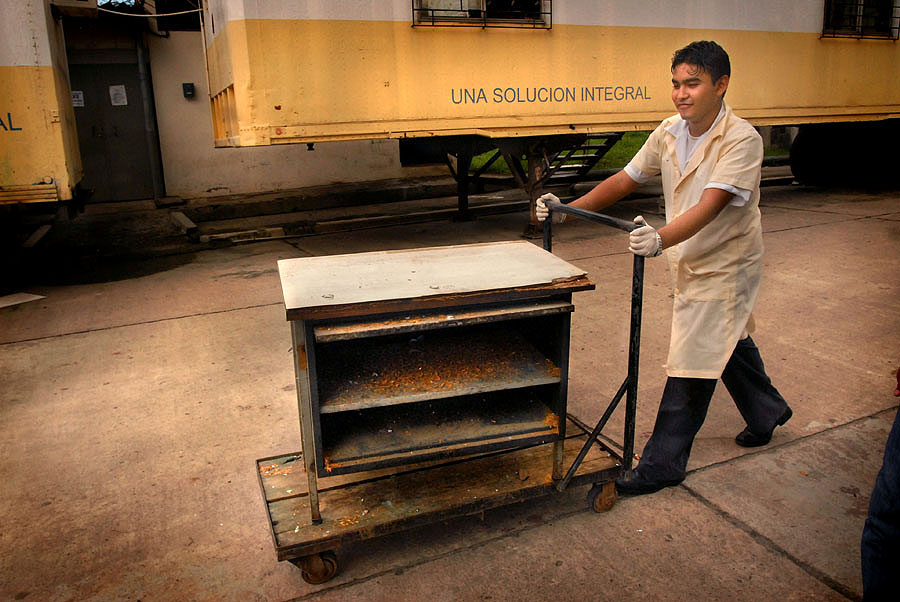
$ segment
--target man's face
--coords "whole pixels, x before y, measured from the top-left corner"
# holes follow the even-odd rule
[[[728,82],[728,75],[723,75],[717,82],[713,82],[709,73],[696,66],[685,63],[679,63],[674,69],[672,75],[673,90],[672,95],[673,102],[680,116],[689,123],[692,135],[698,135],[710,127],[719,111],[721,99],[727,88]]]

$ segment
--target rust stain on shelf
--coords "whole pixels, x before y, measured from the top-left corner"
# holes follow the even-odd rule
[[[522,336],[514,333],[504,333],[504,337],[491,337],[471,334],[463,336],[446,336],[436,341],[428,340],[427,335],[383,345],[363,345],[344,346],[331,358],[324,354],[321,387],[323,398],[334,404],[351,403],[363,397],[388,397],[421,393],[453,391],[465,386],[482,383],[497,384],[520,376],[559,379],[561,374],[559,367],[529,344]]]

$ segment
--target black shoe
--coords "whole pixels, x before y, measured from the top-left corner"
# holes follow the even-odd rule
[[[735,440],[738,445],[744,447],[757,447],[767,445],[770,441],[775,427],[766,435],[759,435],[754,433],[746,427],[741,433],[736,436]],[[778,420],[775,426],[781,426],[785,424],[792,416],[792,411],[789,406],[782,416]]]
[[[667,487],[676,485],[682,482],[684,478],[666,480],[652,481],[644,479],[635,468],[635,470],[616,480],[615,485],[618,492],[622,494],[633,495],[642,495],[656,492]]]

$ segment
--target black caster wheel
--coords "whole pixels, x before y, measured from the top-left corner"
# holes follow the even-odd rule
[[[598,513],[606,512],[612,509],[617,500],[617,494],[614,481],[610,481],[602,484],[596,484],[588,491],[588,500],[593,510]]]
[[[332,579],[338,573],[338,564],[336,554],[332,551],[327,551],[291,560],[301,571],[302,579],[310,584],[316,585],[324,583]]]

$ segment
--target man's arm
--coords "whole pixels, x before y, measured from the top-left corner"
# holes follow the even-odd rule
[[[730,192],[716,188],[708,188],[703,190],[699,201],[696,205],[661,228],[657,231],[662,241],[663,248],[667,249],[688,239],[694,235],[713,220],[729,203],[733,196]]]
[[[567,205],[591,211],[597,211],[614,203],[633,191],[639,184],[623,170],[601,182],[587,193]],[[535,213],[539,222],[543,222],[548,217],[548,211],[544,203],[545,199],[560,201],[555,195],[548,193],[536,199]],[[567,216],[562,213],[557,213],[558,217],[554,217],[554,222],[559,223]]]
[[[575,207],[596,212],[613,204],[635,190],[639,184],[630,177],[623,169],[601,182],[587,193],[568,204]]]

